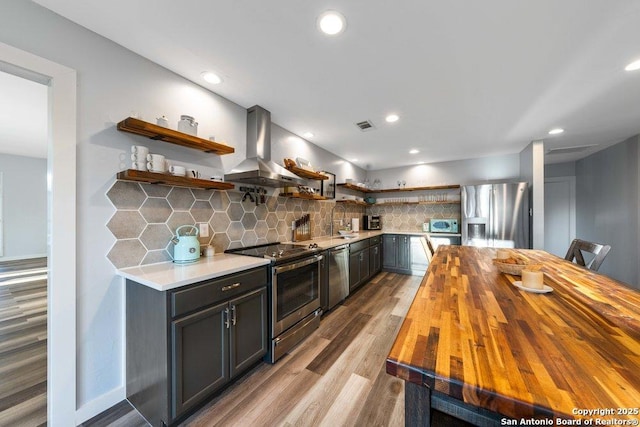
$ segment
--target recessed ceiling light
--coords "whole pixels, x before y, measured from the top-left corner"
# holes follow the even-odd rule
[[[315,136],[314,133],[310,132],[305,132],[303,135],[304,138],[313,138]]]
[[[356,162],[359,160],[356,158],[352,159],[351,158],[351,162]]]
[[[399,120],[399,116],[395,114],[390,114],[386,116],[385,120],[390,123],[391,123],[395,122]]]
[[[413,149],[408,152],[411,154],[416,154],[420,152],[420,151],[416,149]]]
[[[553,135],[555,135],[560,134],[564,132],[564,129],[560,128],[554,128],[549,131],[548,134]]]
[[[201,73],[202,78],[206,81],[212,84],[218,84],[222,82],[223,81],[221,77],[215,73],[208,71],[206,71]]]
[[[640,60],[637,60],[627,65],[625,68],[626,71],[632,71],[639,70],[640,68]]]
[[[341,33],[345,30],[346,26],[346,20],[344,16],[340,13],[336,11],[330,10],[320,15],[317,22],[320,30],[324,33],[328,35],[337,35]]]

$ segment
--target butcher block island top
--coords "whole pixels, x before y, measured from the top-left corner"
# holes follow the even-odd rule
[[[441,246],[435,255],[388,356],[386,367],[388,373],[407,381],[407,420],[415,416],[409,412],[424,409],[409,400],[417,396],[427,397],[427,418],[436,396],[465,406],[503,416],[502,423],[531,418],[567,419],[588,418],[608,421],[616,419],[640,422],[640,293],[614,280],[542,251],[530,250],[514,250],[531,262],[543,265],[544,283],[554,290],[545,294],[530,293],[513,286],[520,277],[500,273],[491,261],[496,255],[495,249],[458,246]]]

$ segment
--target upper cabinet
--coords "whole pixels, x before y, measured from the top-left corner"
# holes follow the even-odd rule
[[[136,118],[129,117],[117,124],[117,129],[121,131],[145,136],[154,140],[158,140],[206,152],[220,155],[231,154],[235,152],[234,148],[230,146],[212,141],[203,139],[198,137],[143,121]]]

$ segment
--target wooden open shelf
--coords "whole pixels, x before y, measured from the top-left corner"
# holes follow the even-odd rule
[[[149,183],[193,188],[227,190],[233,189],[234,185],[230,183],[217,181],[190,178],[183,176],[176,176],[168,174],[128,169],[117,174],[117,179],[121,180],[141,182]]]
[[[364,193],[372,193],[380,191],[378,190],[376,191],[359,186],[347,183],[341,183],[336,185],[344,188],[358,191]]]
[[[327,198],[326,197],[314,194],[298,193],[280,193],[279,196],[282,197],[286,197],[303,199],[314,200],[327,200]]]
[[[302,178],[316,180],[326,180],[330,178],[326,175],[320,173],[300,168],[297,166],[295,161],[286,157],[284,160],[284,165],[286,169]]]
[[[439,186],[435,186],[415,187],[399,188],[383,189],[372,191],[376,193],[397,192],[402,192],[421,191],[438,190],[455,189],[459,189],[461,185],[443,185]]]
[[[353,204],[361,206],[374,206],[371,204],[369,204],[365,202],[355,200],[345,199],[339,199],[335,202],[338,203]]]
[[[144,136],[154,140],[158,140],[210,153],[221,155],[230,154],[235,152],[234,148],[227,145],[204,139],[143,121],[136,118],[128,117],[117,124],[117,129],[121,131]]]
[[[351,184],[345,183],[337,184],[337,186],[357,191],[364,193],[376,193],[399,192],[424,191],[435,190],[458,189],[460,188],[460,185],[445,185],[437,186],[415,187],[402,188],[380,189],[370,189],[363,187]]]
[[[286,169],[302,178],[316,180],[326,180],[330,178],[328,176],[317,172],[310,171],[303,169],[299,168],[296,166],[287,166]]]
[[[419,202],[415,201],[397,202],[385,202],[375,203],[374,206],[397,205],[432,205],[455,204],[459,204],[462,202],[458,201],[423,201]]]

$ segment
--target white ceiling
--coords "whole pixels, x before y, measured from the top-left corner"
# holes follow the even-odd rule
[[[358,158],[357,165],[374,169],[519,152],[533,140],[544,139],[546,148],[596,145],[578,154],[547,156],[547,162],[565,161],[592,153],[640,132],[640,72],[624,72],[623,67],[640,57],[640,3],[636,0],[482,0],[431,0],[394,2],[378,0],[280,1],[240,0],[136,0],[34,0],[40,4],[245,107],[259,104],[272,112],[273,121],[299,135],[311,130],[316,135],[309,140],[347,159]],[[336,9],[347,17],[347,30],[338,37],[325,37],[316,30],[316,18],[327,9]],[[211,69],[223,75],[224,82],[216,87],[201,81],[200,72]],[[362,133],[353,123],[368,119],[375,124],[376,130]],[[383,121],[388,112],[400,114],[400,120],[391,126]],[[567,129],[561,136],[549,137],[546,132],[555,126]],[[416,155],[407,154],[414,147],[422,151]]]
[[[45,85],[1,71],[0,72],[0,119],[0,153],[40,158],[47,158],[47,123],[48,108],[47,99],[48,89]]]

